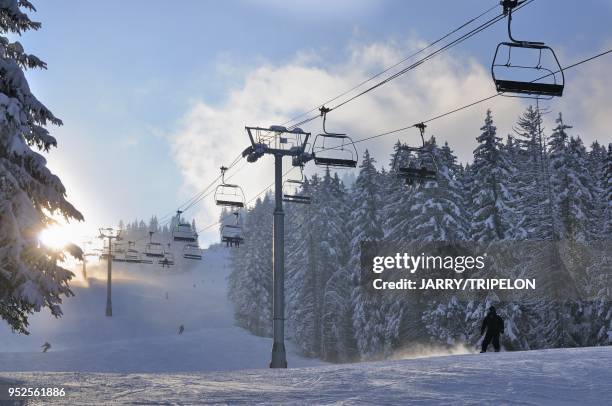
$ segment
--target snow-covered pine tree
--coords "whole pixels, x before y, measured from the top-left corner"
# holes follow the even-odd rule
[[[470,239],[469,217],[467,213],[465,199],[467,195],[465,186],[461,183],[465,178],[453,152],[446,143],[442,148],[437,147],[436,141],[433,137],[430,141],[437,163],[438,168],[437,181],[425,183],[415,191],[408,214],[413,239],[426,242],[443,241],[455,242],[466,241]],[[410,323],[412,332],[422,330],[425,337],[436,332],[447,331],[449,333],[444,341],[448,344],[451,334],[456,334],[456,338],[468,336],[455,330],[457,320],[451,320],[451,314],[465,314],[465,308],[466,304],[459,301],[452,295],[437,294],[433,297],[425,292],[418,301],[414,300],[406,308],[411,320],[404,320],[403,323]],[[449,311],[448,317],[433,317],[441,308]],[[470,321],[463,317],[465,329],[469,328]],[[441,338],[429,336],[439,342]]]
[[[603,238],[608,241],[612,240],[612,142],[608,146],[605,166],[604,169],[602,185],[602,195],[605,206],[604,210],[603,229]]]
[[[392,167],[401,144],[398,140],[394,147],[394,151],[391,157],[390,164],[390,169],[383,183],[384,187],[383,193],[384,197],[383,204],[383,215],[384,235],[385,239],[397,242],[403,242],[411,240],[408,210],[411,204],[412,198],[415,192],[415,188],[408,187],[403,179],[397,176],[397,168]],[[398,162],[398,165],[405,165],[405,162]]]
[[[350,269],[348,264],[351,253],[351,234],[350,229],[351,207],[348,191],[336,172],[330,184],[329,200],[327,204],[336,209],[328,213],[329,225],[334,225],[324,236],[328,241],[326,249],[321,251],[326,257],[321,267],[327,267],[333,272],[325,284],[322,324],[322,354],[325,359],[339,361],[348,361],[355,355],[356,347],[352,322],[353,314],[352,292],[353,288]]]
[[[459,167],[456,162],[456,158],[448,144],[441,148],[437,147],[435,138],[432,137],[428,142],[432,147],[432,152],[436,159],[438,168],[437,181],[428,181],[416,189],[407,213],[409,221],[409,239],[420,241],[465,241],[469,239],[469,228],[464,200],[463,187],[460,182]]]
[[[553,202],[554,216],[558,225],[557,231],[559,238],[582,241],[589,239],[590,222],[595,214],[596,202],[596,185],[589,169],[589,164],[585,148],[579,138],[570,138],[566,132],[571,126],[564,124],[561,113],[556,120],[557,125],[549,138],[549,165],[550,181],[553,193]]]
[[[61,121],[31,93],[24,71],[30,69],[46,69],[46,64],[37,57],[26,53],[20,43],[9,41],[8,35],[20,35],[26,31],[39,29],[41,24],[30,20],[26,12],[36,10],[28,0],[7,0],[0,3],[0,201],[0,317],[6,321],[14,331],[27,334],[28,315],[45,307],[56,317],[61,316],[61,297],[72,295],[68,283],[73,275],[67,270],[57,265],[57,257],[63,257],[63,253],[57,254],[39,243],[38,236],[42,229],[54,223],[51,215],[61,215],[67,220],[82,220],[83,216],[66,199],[66,191],[60,179],[47,168],[45,158],[34,150],[47,152],[58,144],[45,127],[50,124],[61,125]],[[72,245],[69,252],[80,257],[80,249]]]
[[[605,209],[608,202],[604,200],[605,180],[605,168],[607,152],[605,146],[601,145],[598,141],[593,141],[587,157],[589,173],[593,180],[593,186],[594,204],[592,216],[589,222],[588,233],[590,239],[599,240],[605,240],[603,228]]]
[[[150,231],[156,233],[159,231],[159,223],[158,219],[156,215],[153,215],[150,219],[148,226],[148,231]]]
[[[362,286],[361,275],[361,244],[364,243],[382,240],[384,236],[382,212],[384,202],[382,197],[387,179],[377,171],[374,160],[366,149],[362,159],[359,174],[351,191],[350,199],[353,204],[349,227],[351,235],[351,255],[349,265],[351,277],[355,284],[352,296],[353,318],[353,325],[358,352],[365,359],[383,351],[384,343],[384,335],[382,331],[385,321],[385,316],[383,312],[381,295],[368,294],[366,287]]]
[[[272,227],[273,202],[270,194],[266,194],[263,199],[258,199],[253,207],[248,211],[243,227],[243,233],[244,243],[238,248],[232,249],[232,271],[229,278],[229,288],[228,295],[234,306],[235,319],[239,325],[260,336],[270,336],[272,329]]]
[[[352,317],[351,298],[351,280],[347,272],[347,266],[350,253],[349,235],[347,226],[349,213],[349,207],[346,189],[336,173],[333,177],[327,170],[318,193],[314,222],[318,230],[316,242],[315,271],[317,281],[316,285],[321,288],[315,294],[320,295],[317,300],[316,312],[320,314],[320,346],[319,353],[326,359],[335,360],[345,358],[349,352],[348,345],[353,335],[350,321]]]
[[[518,148],[516,157],[518,158],[517,167],[519,173],[516,179],[516,194],[519,199],[520,215],[524,220],[523,226],[527,231],[527,239],[551,240],[555,239],[556,230],[552,207],[549,197],[552,193],[546,171],[547,171],[544,132],[542,125],[542,116],[540,110],[530,105],[519,119],[517,125],[514,130],[517,135],[514,139]]]
[[[473,241],[488,242],[512,238],[517,235],[523,235],[521,216],[516,207],[517,203],[512,193],[512,187],[509,183],[514,176],[515,170],[501,142],[501,138],[497,137],[491,110],[487,110],[485,121],[481,129],[482,133],[477,138],[478,146],[474,151],[474,161],[471,167],[471,208],[472,216],[471,233]]]
[[[287,229],[291,232],[287,239],[286,262],[286,287],[288,334],[294,341],[304,355],[314,357],[319,355],[319,344],[318,335],[320,331],[320,321],[317,304],[318,296],[317,289],[323,289],[317,286],[318,277],[316,273],[316,252],[317,230],[314,220],[314,214],[319,204],[319,191],[321,180],[316,174],[304,183],[304,193],[312,197],[312,204],[299,208],[288,209]]]

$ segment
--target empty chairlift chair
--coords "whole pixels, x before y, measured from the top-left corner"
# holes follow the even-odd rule
[[[174,241],[187,242],[196,242],[198,238],[197,231],[193,230],[190,224],[182,222],[181,215],[182,211],[178,210],[176,218],[176,224],[173,229],[172,233]]]
[[[120,238],[117,238],[117,242],[112,243],[112,247],[111,258],[113,262],[126,262],[126,250],[127,250],[124,244]],[[106,253],[105,256],[107,255]]]
[[[183,248],[183,257],[187,259],[196,260],[201,260],[202,258],[202,252],[200,248],[197,244],[186,244]]]
[[[132,263],[140,263],[141,261],[141,255],[139,251],[135,249],[135,242],[133,241],[128,241],[128,248],[125,253],[125,262]]]
[[[514,39],[511,31],[512,13],[513,9],[525,1],[511,0],[503,0],[501,3],[504,8],[504,13],[508,18],[508,34],[510,41],[498,44],[492,63],[491,72],[497,91],[502,93],[506,96],[517,97],[540,98],[548,99],[562,96],[565,83],[564,72],[553,49],[541,42],[523,41]]]
[[[320,111],[323,118],[323,132],[316,136],[312,146],[312,153],[315,164],[319,166],[342,168],[356,168],[358,160],[358,153],[352,140],[348,135],[341,133],[331,133],[327,131],[325,127],[326,121],[326,115],[331,109],[321,106]]]
[[[225,174],[228,168],[221,166],[221,176],[222,180],[215,190],[214,198],[217,205],[232,208],[243,208],[245,205],[245,201],[244,194],[241,187],[234,184],[230,184],[225,181]]]
[[[432,151],[432,145],[425,143],[424,135],[426,124],[420,123],[414,126],[419,129],[422,143],[422,146],[417,147],[406,145],[400,145],[396,151],[393,164],[393,168],[397,176],[405,180],[407,185],[421,184],[430,181],[437,181],[437,176],[438,168],[435,157]]]
[[[234,224],[223,224],[221,228],[221,242],[226,243],[226,247],[239,247],[243,241],[242,232],[242,228],[240,224],[240,212],[234,212],[235,220]]]
[[[145,246],[145,250],[144,252],[146,257],[158,258],[162,258],[163,256],[163,249],[162,244],[158,242],[153,242],[152,237],[154,233],[153,231],[149,231],[149,235],[150,237],[149,241]]]
[[[301,175],[300,179],[287,179],[283,184],[283,201],[288,203],[309,204],[311,203],[311,197],[305,194],[304,188],[304,182],[303,165],[299,165]]]

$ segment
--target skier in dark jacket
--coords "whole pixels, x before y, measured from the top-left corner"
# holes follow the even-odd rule
[[[486,329],[486,334],[482,342],[482,346],[481,353],[485,353],[489,344],[492,342],[495,352],[500,352],[500,341],[499,343],[500,334],[503,334],[504,328],[504,322],[502,318],[497,314],[494,306],[491,306],[487,315],[484,319],[482,324],[481,331],[481,335],[484,334]]]

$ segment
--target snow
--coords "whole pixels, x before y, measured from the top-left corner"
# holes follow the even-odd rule
[[[0,371],[32,371],[113,372],[117,373],[140,372],[184,372],[221,371],[267,367],[269,361],[272,343],[270,338],[257,337],[234,325],[232,308],[227,299],[226,277],[229,273],[227,248],[217,248],[204,251],[203,261],[192,261],[199,265],[187,271],[180,271],[178,266],[163,270],[159,266],[118,263],[113,263],[113,318],[105,318],[106,288],[106,262],[88,268],[89,286],[78,284],[73,288],[76,296],[64,300],[62,307],[64,316],[58,320],[52,317],[47,310],[31,317],[30,336],[13,334],[5,323],[0,324]],[[294,354],[290,342],[288,348],[288,359],[290,366],[321,365],[320,361],[305,359]],[[48,353],[41,353],[40,345],[48,341],[52,346]],[[181,324],[185,326],[185,332],[178,336],[178,329]]]
[[[65,386],[68,397],[59,402],[74,404],[205,404],[374,404],[385,405],[424,404],[457,404],[600,405],[612,400],[612,349],[604,347],[568,349],[464,355],[281,370],[257,370],[211,373],[163,374],[29,373],[0,374],[0,380],[16,380],[27,386]]]

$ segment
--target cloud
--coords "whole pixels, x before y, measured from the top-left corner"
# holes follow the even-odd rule
[[[554,127],[553,121],[561,111],[566,123],[574,127],[569,133],[573,135],[579,135],[587,146],[596,140],[604,144],[612,141],[612,133],[610,111],[612,104],[612,75],[610,75],[610,67],[612,63],[612,54],[608,54],[595,61],[580,66],[566,72],[566,84],[564,96],[551,106],[552,114],[547,117],[546,124],[549,131]],[[589,55],[568,59],[566,65],[585,58]],[[612,47],[610,40],[606,48]]]
[[[423,44],[412,39],[408,44],[382,43],[354,44],[349,47],[347,60],[331,66],[312,53],[298,53],[294,59],[283,64],[274,64],[263,61],[255,68],[247,72],[241,80],[228,91],[225,101],[213,105],[201,100],[194,102],[170,137],[174,157],[184,177],[185,190],[192,194],[202,189],[219,173],[219,166],[228,164],[249,144],[244,125],[268,126],[281,123],[344,91],[404,57],[409,49],[416,49]],[[495,93],[488,69],[469,56],[459,53],[445,53],[395,80],[331,113],[328,118],[328,131],[348,132],[356,140],[425,120]],[[470,160],[487,108],[491,108],[499,135],[505,138],[528,102],[517,98],[499,97],[430,123],[427,132],[436,136],[440,144],[447,140],[463,162]],[[599,73],[589,79],[582,89],[568,91],[568,100],[560,105],[565,111],[575,109],[579,115],[587,117],[593,112],[593,127],[605,129],[606,107],[611,105],[606,90],[610,88],[610,78]],[[247,164],[231,181],[243,185],[247,199],[273,181],[273,161],[268,157],[255,164]],[[367,147],[381,166],[389,162],[393,144],[397,141],[419,143],[418,132],[414,130],[358,144],[360,155]],[[197,218],[200,225],[217,221],[219,211],[210,197],[199,209]],[[320,130],[320,120],[315,120],[303,128],[314,133]],[[593,98],[585,97],[584,89],[588,89]],[[310,164],[309,172],[315,171]]]

